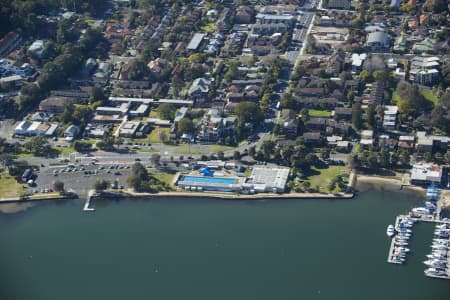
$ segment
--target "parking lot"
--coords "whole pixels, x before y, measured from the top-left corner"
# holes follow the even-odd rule
[[[131,165],[127,164],[113,164],[91,165],[69,165],[53,166],[41,168],[35,181],[35,186],[26,188],[28,193],[49,192],[53,189],[53,185],[55,181],[60,181],[64,183],[66,191],[75,191],[80,196],[86,195],[89,190],[93,188],[94,184],[97,180],[106,180],[112,183],[116,180],[118,181],[119,188],[127,188],[126,180],[131,173]]]

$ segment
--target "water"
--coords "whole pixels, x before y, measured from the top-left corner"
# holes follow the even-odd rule
[[[183,176],[182,179],[185,182],[190,183],[188,182],[201,183],[210,183],[229,184],[235,184],[238,180],[234,178],[209,177],[203,176]]]
[[[188,199],[106,202],[96,202],[96,213],[82,213],[82,202],[70,202],[63,205],[46,204],[15,215],[0,215],[0,299],[46,299],[221,299],[377,299],[450,299],[450,281],[430,279],[423,276],[424,266],[422,262],[430,249],[433,225],[421,224],[415,227],[411,246],[413,253],[409,256],[407,266],[397,266],[386,263],[389,241],[385,233],[386,225],[394,222],[395,216],[422,201],[419,196],[382,189],[368,191],[351,200],[311,200],[229,201],[198,199]]]

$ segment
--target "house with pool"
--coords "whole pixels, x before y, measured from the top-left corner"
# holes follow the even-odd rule
[[[267,192],[274,193],[284,193],[289,176],[289,168],[281,167],[255,166],[252,170],[250,177],[243,177],[233,176],[228,172],[225,174],[207,167],[203,168],[198,172],[194,172],[190,174],[184,174],[180,173],[175,176],[173,183],[181,189],[188,191],[196,191],[201,192],[205,191],[228,192],[236,192],[248,194],[261,193]]]

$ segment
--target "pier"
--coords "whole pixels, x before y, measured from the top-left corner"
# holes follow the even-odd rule
[[[450,228],[450,222],[449,218],[444,220],[440,218],[440,211],[436,210],[435,214],[431,216],[423,216],[419,218],[414,218],[408,215],[397,215],[394,227],[397,232],[399,231],[399,224],[401,220],[410,219],[415,221],[413,222],[425,222],[439,224],[444,224],[449,225],[447,228]],[[387,262],[390,263],[399,265],[404,263],[398,260],[394,260],[394,254],[397,247],[395,240],[395,235],[391,241]],[[446,264],[447,266],[446,275],[441,275],[425,274],[425,276],[433,278],[450,280],[450,268],[448,268],[450,265],[450,246],[447,249],[447,259]],[[450,238],[448,238],[449,243],[450,245]]]
[[[83,208],[83,211],[90,212],[96,211],[95,210],[95,208],[90,205],[92,205],[92,201],[95,196],[96,196],[96,192],[94,190],[90,190],[88,193],[86,201]]]

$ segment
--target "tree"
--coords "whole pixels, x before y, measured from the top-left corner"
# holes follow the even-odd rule
[[[103,179],[99,179],[94,183],[94,187],[95,191],[99,193],[102,192],[108,188],[109,184],[109,182]]]
[[[330,158],[330,150],[326,148],[322,148],[320,152],[320,153],[322,160],[326,160]]]
[[[375,105],[371,104],[368,106],[367,113],[367,118],[368,126],[371,130],[372,129],[374,128],[376,123],[375,116]]]
[[[241,157],[241,153],[240,152],[236,150],[236,151],[233,152],[233,158],[234,160],[239,161]]]
[[[100,87],[94,86],[91,91],[89,101],[91,104],[95,102],[99,101],[103,104],[107,99],[107,97],[104,92],[104,90]]]
[[[173,120],[175,116],[176,109],[174,105],[170,103],[163,103],[159,105],[158,110],[159,115],[161,119],[168,120]]]
[[[371,82],[372,80],[372,76],[370,72],[366,70],[362,70],[364,71],[361,71],[360,75],[360,79],[366,82]]]
[[[191,134],[195,132],[195,126],[191,119],[184,117],[186,118],[183,118],[178,122],[177,129],[178,136],[180,136],[184,133]]]
[[[61,192],[60,193],[64,192],[64,183],[60,181],[55,181],[53,185],[53,189],[57,192]]]
[[[236,129],[238,136],[242,137],[246,136],[259,126],[264,119],[264,115],[261,110],[259,106],[255,103],[251,102],[240,102],[235,108],[235,112],[237,116],[237,124]]]
[[[74,148],[77,152],[81,152],[90,151],[92,149],[92,145],[90,143],[83,141],[77,140],[73,142],[73,146]]]
[[[248,151],[248,155],[254,158],[256,153],[256,148],[257,147],[254,146],[250,147]]]
[[[161,156],[159,154],[155,153],[156,154],[152,154],[151,158],[151,162],[153,165],[158,167],[160,164],[160,160]]]
[[[49,154],[50,147],[48,144],[46,139],[40,136],[34,136],[29,139],[24,145],[25,148],[30,152],[37,156],[44,156],[48,154]]]
[[[361,127],[361,118],[362,114],[361,103],[359,102],[357,102],[353,104],[352,109],[352,124],[355,129],[359,130]]]
[[[217,158],[220,160],[224,160],[225,158],[224,152],[222,151],[218,151],[217,154]]]
[[[410,85],[406,83],[400,82],[397,87],[397,92],[400,98],[397,103],[400,113],[410,116],[415,117],[419,116],[423,112],[431,108],[431,102],[427,101],[423,95],[421,94],[419,89],[417,85]]]
[[[386,83],[389,79],[389,74],[384,70],[375,70],[373,73],[373,79],[378,82],[381,82]]]
[[[136,59],[135,61],[131,63],[131,65],[129,69],[128,76],[129,80],[142,80],[149,74],[149,70],[147,66],[147,65],[143,59]]]
[[[280,103],[280,106],[283,108],[295,109],[296,105],[296,102],[292,94],[288,93],[284,93],[282,96]]]

